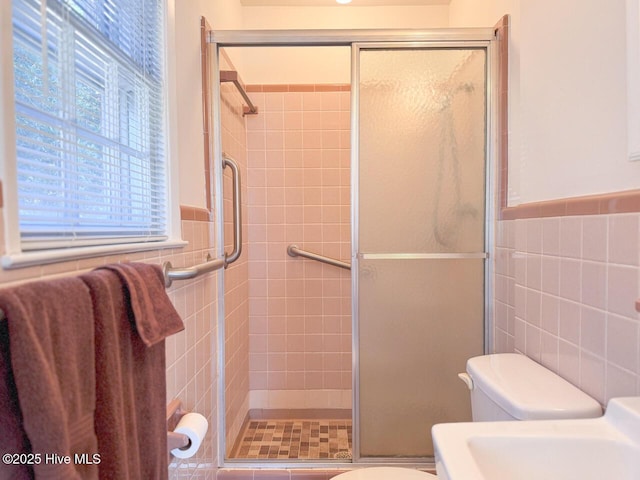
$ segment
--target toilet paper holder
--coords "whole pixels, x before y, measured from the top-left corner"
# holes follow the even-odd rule
[[[187,436],[173,431],[176,427],[182,417],[188,412],[183,410],[181,401],[178,399],[173,399],[167,407],[167,444],[168,454],[170,457],[170,453],[173,449],[180,448],[188,448],[191,442]]]

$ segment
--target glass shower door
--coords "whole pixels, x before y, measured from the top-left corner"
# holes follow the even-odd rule
[[[427,458],[434,455],[430,429],[435,423],[470,420],[469,394],[456,374],[464,371],[467,358],[484,353],[485,279],[486,129],[486,50],[482,48],[361,48],[357,57],[357,115],[359,123],[357,135],[356,223],[357,303],[356,311],[358,378],[357,392],[358,458],[401,457]]]

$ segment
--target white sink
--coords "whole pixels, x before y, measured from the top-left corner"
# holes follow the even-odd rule
[[[604,416],[591,419],[490,422],[441,424],[433,426],[432,433],[434,441],[438,480],[640,480],[640,397],[626,397],[611,400]]]

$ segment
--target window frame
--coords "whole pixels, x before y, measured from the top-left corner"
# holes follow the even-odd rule
[[[25,251],[22,246],[18,214],[18,204],[15,107],[14,98],[14,73],[12,55],[0,63],[0,182],[2,196],[0,204],[3,222],[0,241],[3,245],[1,263],[2,269],[11,269],[100,256],[183,247],[187,244],[181,237],[179,199],[178,195],[179,175],[177,140],[177,100],[175,66],[175,0],[163,0],[165,9],[165,29],[164,74],[166,90],[164,97],[165,109],[164,122],[166,133],[164,149],[166,165],[166,212],[167,222],[166,239],[130,243],[67,247]],[[0,51],[13,52],[12,8],[11,2],[1,2],[0,7]]]

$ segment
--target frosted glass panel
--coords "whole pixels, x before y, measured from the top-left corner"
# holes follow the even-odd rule
[[[484,250],[485,165],[485,50],[385,50],[361,52],[360,61],[360,199],[360,252],[470,252]]]
[[[430,430],[435,423],[471,420],[468,388],[457,378],[457,373],[465,371],[466,359],[483,353],[484,295],[483,291],[484,263],[480,258],[462,260],[362,261],[359,270],[360,294],[359,298],[360,386],[360,456],[433,456],[433,449]]]
[[[466,359],[484,353],[484,259],[411,259],[411,254],[436,254],[481,253],[485,250],[486,53],[481,49],[412,49],[360,51],[359,112],[358,248],[359,404],[359,451],[361,457],[428,457],[434,455],[430,431],[435,423],[470,420],[469,393],[456,374],[465,370]],[[406,254],[407,259],[378,259],[385,254]],[[378,254],[376,260],[366,259],[362,254]]]

